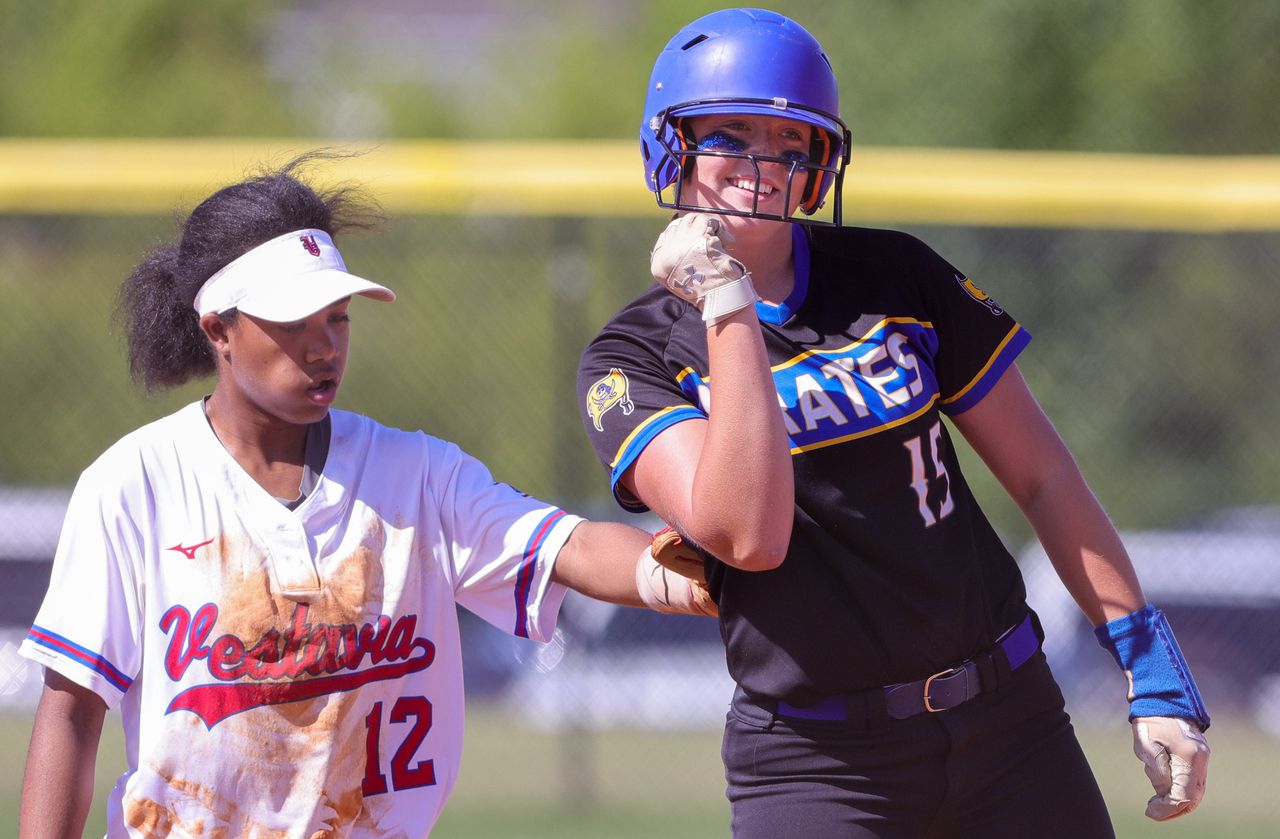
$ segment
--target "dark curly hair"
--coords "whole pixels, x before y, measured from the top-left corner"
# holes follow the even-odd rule
[[[276,170],[267,169],[244,181],[222,188],[199,204],[182,223],[179,242],[161,245],[148,255],[121,285],[116,304],[116,317],[123,323],[131,378],[152,393],[216,372],[214,352],[201,329],[194,305],[195,296],[210,276],[250,249],[294,230],[316,228],[334,236],[347,229],[372,229],[384,220],[376,204],[357,187],[343,186],[320,192],[302,180],[302,171],[317,161],[351,157],[345,153],[317,151],[298,156]]]

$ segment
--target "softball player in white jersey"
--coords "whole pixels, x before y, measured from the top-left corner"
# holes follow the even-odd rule
[[[125,436],[82,473],[68,509],[48,594],[21,652],[45,666],[47,675],[28,757],[21,816],[23,836],[81,836],[91,796],[94,757],[105,709],[120,707],[129,766],[110,794],[107,835],[260,837],[426,836],[457,778],[463,731],[463,680],[456,603],[517,636],[549,640],[567,586],[616,602],[696,612],[688,587],[663,604],[638,588],[653,568],[644,531],[580,519],[495,481],[486,467],[446,441],[387,428],[361,415],[330,409],[345,369],[350,296],[394,299],[389,289],[348,274],[330,237],[353,216],[350,193],[319,195],[296,178],[299,162],[220,191],[191,213],[180,244],[157,251],[137,268],[123,290],[133,372],[148,387],[162,387],[214,369],[218,380],[211,396]]]

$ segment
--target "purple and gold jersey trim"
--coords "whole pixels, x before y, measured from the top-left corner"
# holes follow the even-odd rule
[[[959,413],[978,404],[1030,340],[1030,333],[1015,323],[976,375],[953,395],[943,397],[936,367],[938,339],[933,323],[908,317],[883,317],[856,341],[833,348],[810,349],[770,368],[793,454],[800,454],[862,438],[910,423],[938,406],[948,413]],[[617,482],[652,439],[667,428],[686,419],[705,418],[710,410],[710,379],[686,367],[675,376],[675,382],[692,405],[675,406],[658,411],[641,423],[623,440],[611,464],[611,485],[620,503],[627,509],[645,509],[619,492]]]
[[[839,347],[809,350],[773,368],[773,378],[783,412],[784,424],[792,444],[791,453],[799,453],[856,439],[907,423],[929,410],[938,397],[939,387],[933,364],[937,349],[937,336],[931,323],[906,317],[884,317],[856,341]]]
[[[941,400],[941,410],[950,415],[959,414],[973,407],[981,401],[1031,340],[1029,332],[1016,323],[998,346],[986,364],[965,387],[955,394]]]
[[[105,658],[55,633],[37,626],[33,626],[27,636],[30,641],[75,662],[100,675],[109,683],[123,693],[129,689],[133,680],[113,665]]]
[[[516,612],[514,634],[519,637],[529,638],[529,628],[528,605],[532,592],[537,562],[542,548],[556,523],[565,517],[566,512],[557,509],[546,516],[534,530],[525,548],[521,565],[517,575],[514,593]]]
[[[817,441],[803,446],[793,445],[790,451],[793,455],[847,442],[882,432],[910,422],[929,411],[935,402],[935,398],[920,406],[913,412],[884,423],[842,436]]]

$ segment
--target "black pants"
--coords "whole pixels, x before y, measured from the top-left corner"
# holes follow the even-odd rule
[[[1032,837],[1036,839],[1114,837],[1106,806],[1065,711],[1063,697],[1039,651],[999,690],[940,713],[872,723],[807,721],[778,716],[738,693],[728,716],[722,749],[735,839],[823,839],[830,837],[913,839]]]

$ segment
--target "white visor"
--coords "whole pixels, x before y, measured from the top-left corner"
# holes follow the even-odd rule
[[[198,314],[222,313],[234,308],[247,314],[268,321],[284,323],[299,321],[348,296],[361,295],[384,301],[395,300],[395,294],[388,288],[347,273],[344,262],[328,233],[317,229],[305,229],[286,234],[257,246],[234,260],[207,280],[195,297],[194,306]]]

